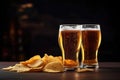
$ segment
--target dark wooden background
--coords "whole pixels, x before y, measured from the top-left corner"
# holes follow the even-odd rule
[[[80,0],[79,2],[77,1],[65,1],[59,0],[56,1],[50,0],[6,0],[1,0],[0,3],[0,39],[1,39],[0,43],[2,44],[2,33],[9,30],[11,19],[17,16],[17,20],[23,15],[25,14],[29,16],[29,19],[25,20],[19,20],[19,26],[23,28],[26,34],[27,34],[25,38],[26,38],[27,42],[28,42],[25,48],[26,50],[26,57],[28,58],[36,54],[44,55],[44,53],[55,55],[61,55],[61,52],[58,45],[57,40],[59,25],[65,23],[71,23],[76,24],[74,23],[81,24],[89,23],[91,24],[96,23],[101,25],[102,36],[102,40],[101,45],[99,49],[99,61],[120,61],[119,45],[120,41],[119,36],[119,21],[118,14],[119,8],[117,4],[117,2],[113,1],[103,0],[105,1],[99,0]],[[18,10],[19,5],[26,4],[28,3],[32,3],[34,7],[26,9],[25,11],[20,13]],[[1,48],[2,50],[2,46],[1,44]],[[2,53],[2,52],[0,53],[1,55]]]

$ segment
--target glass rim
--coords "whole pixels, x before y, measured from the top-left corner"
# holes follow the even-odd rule
[[[100,26],[100,24],[80,24],[83,25],[96,25]]]
[[[61,24],[59,27],[60,32],[61,31],[66,30],[81,30],[82,25],[80,24]],[[67,28],[68,26],[70,28]],[[65,26],[66,28],[64,28]]]
[[[88,24],[90,23],[86,24],[88,23],[84,24],[80,24],[76,23],[78,24],[60,24],[60,26],[62,26],[67,25],[65,26],[69,25],[67,26],[72,25],[99,25],[99,26],[101,25],[96,23],[94,24],[95,23]]]
[[[100,30],[100,24],[82,24],[81,30]]]
[[[60,26],[64,26],[64,25],[69,26],[73,26],[76,25],[74,26],[78,25],[82,25],[80,24],[60,24]]]

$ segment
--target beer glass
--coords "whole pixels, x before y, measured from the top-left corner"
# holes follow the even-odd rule
[[[79,55],[81,40],[81,25],[73,24],[63,24],[61,25],[60,25],[59,29],[58,42],[61,49],[63,61],[63,63],[65,71],[68,70],[76,70],[74,69],[78,68],[79,64],[79,58],[78,60]]]
[[[82,58],[81,67],[84,68],[89,68],[98,69],[99,68],[98,59],[98,51],[101,41],[101,34],[100,25],[98,24],[83,24],[81,29],[82,31],[82,39],[81,43],[82,53]]]

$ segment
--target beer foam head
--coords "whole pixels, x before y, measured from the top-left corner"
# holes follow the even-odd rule
[[[59,29],[60,31],[67,30],[81,30],[81,26],[83,25],[75,24],[61,24]]]
[[[98,24],[83,24],[81,30],[100,30],[100,25]]]

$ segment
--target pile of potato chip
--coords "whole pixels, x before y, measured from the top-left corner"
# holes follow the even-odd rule
[[[45,54],[41,59],[41,56],[40,55],[36,55],[32,57],[28,60],[24,61],[22,61],[18,63],[13,66],[9,66],[1,69],[9,71],[22,72],[30,72],[35,71],[39,71],[43,72],[41,71],[46,72],[63,72],[64,70],[62,62],[62,57],[60,56],[53,57],[55,56]]]

